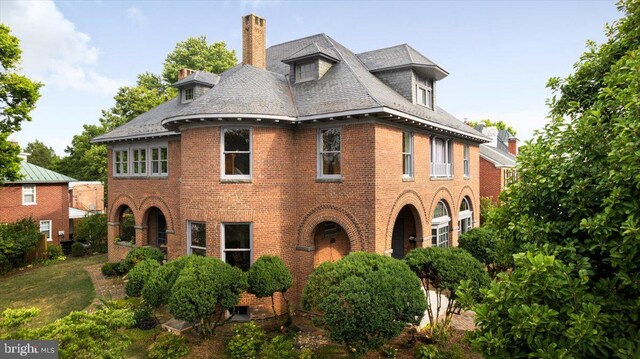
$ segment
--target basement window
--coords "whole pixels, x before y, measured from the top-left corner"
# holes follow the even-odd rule
[[[230,310],[230,314],[234,315],[233,316],[231,320],[232,321],[237,321],[241,322],[250,320],[250,313],[249,306],[236,306]]]

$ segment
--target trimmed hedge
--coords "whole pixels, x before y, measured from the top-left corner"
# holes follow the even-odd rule
[[[148,259],[156,260],[160,264],[165,260],[164,255],[159,249],[151,247],[136,247],[128,253],[124,260],[121,263],[121,268],[124,273],[127,273],[138,263]]]
[[[169,297],[171,293],[171,289],[182,270],[190,260],[191,256],[182,256],[163,265],[151,274],[141,293],[144,300],[153,307],[158,307],[168,303]]]
[[[147,259],[137,264],[131,269],[127,275],[127,281],[125,285],[125,292],[127,296],[132,297],[139,297],[144,286],[152,274],[159,269],[160,265],[156,260],[152,259]]]

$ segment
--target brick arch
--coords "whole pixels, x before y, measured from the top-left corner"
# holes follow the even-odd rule
[[[169,208],[167,204],[162,198],[155,196],[149,196],[142,201],[140,205],[141,212],[143,215],[141,218],[141,225],[145,225],[147,222],[148,216],[152,208],[158,208],[162,213],[164,215],[167,222],[167,230],[174,230],[174,225],[173,214]]]
[[[385,250],[391,249],[391,232],[395,223],[396,218],[404,207],[408,205],[412,207],[412,212],[415,218],[416,224],[416,229],[422,233],[416,233],[420,238],[424,238],[424,229],[428,228],[424,220],[426,218],[425,207],[422,199],[416,191],[410,189],[402,192],[397,198],[393,205],[387,222],[385,238]]]
[[[119,222],[119,213],[122,206],[124,205],[128,206],[131,210],[135,218],[139,218],[138,212],[138,208],[135,201],[130,195],[122,194],[111,204],[110,209],[111,207],[109,216],[110,222]]]
[[[313,247],[314,243],[313,239],[317,226],[324,222],[336,222],[348,234],[351,251],[359,251],[364,250],[364,238],[360,227],[352,214],[345,210],[339,207],[331,205],[323,205],[313,209],[306,214],[298,228],[298,237],[297,242],[298,246]]]
[[[469,197],[471,204],[470,202],[472,213],[472,218],[474,222],[479,222],[480,206],[479,200],[476,197],[473,190],[470,186],[464,186],[460,192],[456,204],[456,210],[459,210],[460,205],[464,197]]]
[[[433,212],[437,204],[440,200],[444,200],[448,206],[449,213],[452,221],[452,224],[457,218],[457,214],[454,218],[454,208],[456,203],[452,194],[447,187],[440,187],[435,193],[427,213],[428,222],[426,223],[430,226],[432,222],[433,218]]]

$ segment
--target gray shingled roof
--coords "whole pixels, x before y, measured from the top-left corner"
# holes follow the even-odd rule
[[[15,181],[7,181],[7,183],[23,183],[27,184],[32,183],[66,183],[76,181],[75,179],[42,167],[29,163],[24,160],[20,162],[20,169],[19,173],[23,177],[19,180]]]
[[[357,54],[358,58],[366,65],[369,70],[373,72],[409,66],[431,68],[438,70],[441,74],[435,79],[439,80],[445,77],[448,73],[432,61],[407,44],[403,44],[390,47]]]
[[[340,61],[336,52],[331,49],[325,47],[318,44],[319,43],[314,42],[282,60],[282,62],[289,64],[306,58],[310,58],[316,56],[321,56],[329,59],[335,62]]]
[[[514,167],[516,164],[516,157],[512,154],[508,152],[503,151],[493,146],[490,146],[486,144],[480,144],[480,155],[491,162],[495,165],[499,167]]]
[[[215,74],[203,71],[196,71],[188,76],[172,84],[173,87],[179,87],[185,84],[190,83],[200,83],[206,85],[213,86],[217,84],[219,80],[220,76]]]

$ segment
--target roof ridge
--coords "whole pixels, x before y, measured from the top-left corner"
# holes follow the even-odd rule
[[[270,46],[266,49],[269,49],[275,47],[276,47],[290,43],[299,41],[318,36],[328,36],[324,33],[316,33],[318,34],[311,35],[304,37],[284,42]]]
[[[393,48],[398,47],[400,47],[404,45],[408,45],[405,43],[401,43],[403,44],[400,44],[389,46],[382,48],[366,51],[356,54],[357,55],[367,54],[369,53],[376,52]]]
[[[407,44],[406,43],[402,45],[405,51],[406,51],[408,56],[411,63],[416,63],[414,58],[409,50],[411,47]]]

